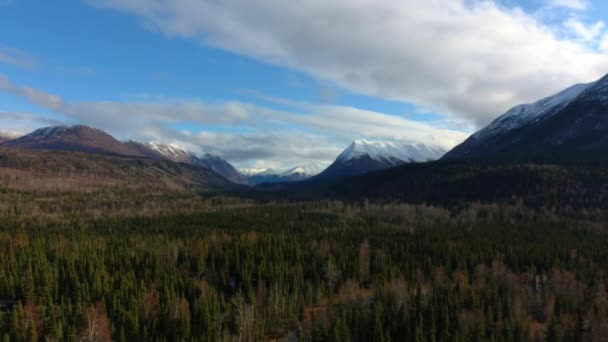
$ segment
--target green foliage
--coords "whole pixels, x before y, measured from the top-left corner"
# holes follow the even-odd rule
[[[235,202],[225,207],[146,216],[105,215],[68,215],[52,219],[46,215],[25,217],[6,215],[0,217],[0,302],[18,301],[19,305],[0,314],[0,335],[5,340],[53,340],[122,341],[214,341],[231,338],[249,341],[292,337],[312,341],[457,341],[586,340],[605,335],[608,309],[605,277],[608,258],[604,212],[583,213],[570,219],[551,212],[530,211],[520,206],[472,206],[456,211],[423,206],[369,204],[363,207],[334,202],[254,205]]]

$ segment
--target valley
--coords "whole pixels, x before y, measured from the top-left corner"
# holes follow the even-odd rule
[[[594,342],[608,342],[608,24],[608,2],[596,0],[436,0],[429,1],[343,0],[285,2],[269,0],[0,0],[0,342]]]

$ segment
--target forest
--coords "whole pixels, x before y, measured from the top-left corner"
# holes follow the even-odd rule
[[[115,188],[91,188],[85,192],[20,190],[6,186],[0,192],[0,337],[4,341],[463,341],[603,341],[608,334],[608,243],[606,210],[596,209],[529,208],[517,197],[500,203],[469,202],[450,207],[364,199],[359,201],[271,202],[217,196],[205,197],[186,192]]]

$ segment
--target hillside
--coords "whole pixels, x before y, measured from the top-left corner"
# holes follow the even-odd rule
[[[9,188],[41,190],[77,191],[85,189],[110,186],[147,189],[145,188],[186,191],[230,191],[237,190],[241,187],[234,184],[222,177],[203,167],[173,162],[166,160],[155,160],[147,158],[124,157],[64,151],[30,150],[0,147],[0,184]]]
[[[468,161],[436,161],[438,162],[406,164],[393,168],[361,175],[333,180],[311,180],[295,184],[266,184],[258,186],[250,195],[270,199],[307,200],[330,199],[338,199],[350,201],[360,201],[366,198],[375,201],[394,201],[412,203],[425,203],[434,205],[457,206],[471,202],[494,203],[512,202],[516,200],[524,201],[528,206],[539,208],[543,207],[598,208],[604,207],[608,196],[608,169],[602,164],[547,164],[478,162]]]

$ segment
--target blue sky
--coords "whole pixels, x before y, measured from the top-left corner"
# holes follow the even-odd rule
[[[79,123],[97,126],[122,139],[157,140],[167,143],[178,143],[197,152],[218,153],[239,167],[285,167],[314,162],[328,163],[353,140],[359,138],[394,140],[443,146],[450,148],[515,104],[544,97],[577,82],[590,82],[608,72],[608,30],[603,22],[608,12],[607,3],[581,0],[476,1],[434,0],[422,4],[418,1],[360,0],[304,1],[297,6],[269,0],[248,1],[128,0],[0,0],[0,128],[25,132],[42,126]]]

